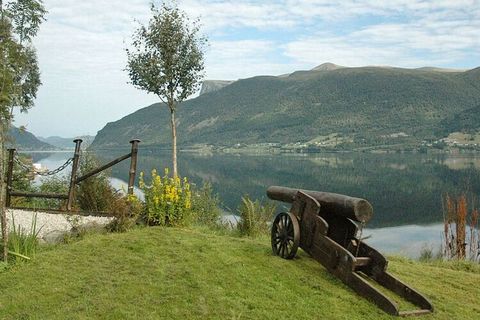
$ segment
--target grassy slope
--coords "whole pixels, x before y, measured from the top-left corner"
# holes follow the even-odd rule
[[[93,235],[84,240],[40,253],[33,262],[0,274],[0,319],[89,319],[93,318],[110,319],[128,318],[157,319],[277,319],[294,317],[300,319],[393,319],[355,294],[304,253],[292,262],[271,255],[268,240],[241,239],[202,233],[196,229],[176,229],[148,228],[121,234]],[[396,275],[413,285],[430,298],[436,307],[436,314],[422,317],[422,319],[478,319],[480,315],[478,300],[480,296],[480,275],[478,267],[471,271],[461,271],[394,258],[389,269]]]

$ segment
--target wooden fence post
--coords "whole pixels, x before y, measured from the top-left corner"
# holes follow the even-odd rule
[[[130,195],[133,194],[136,171],[137,161],[138,147],[138,143],[141,141],[137,139],[134,139],[129,142],[132,144],[131,149],[131,160],[129,174],[128,189],[127,193]]]
[[[72,170],[71,174],[70,183],[67,202],[67,211],[71,211],[74,202],[75,192],[75,188],[77,173],[80,155],[80,148],[82,141],[82,139],[75,139],[73,142],[76,144],[75,149],[72,166]]]

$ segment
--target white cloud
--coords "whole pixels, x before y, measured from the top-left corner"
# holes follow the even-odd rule
[[[480,1],[460,1],[453,4],[447,1],[432,2],[422,1],[392,1],[391,6],[393,11],[402,9],[406,11],[416,9],[409,15],[405,15],[401,22],[393,23],[383,22],[364,26],[357,30],[341,35],[325,32],[307,36],[292,41],[285,46],[285,54],[294,59],[314,64],[324,61],[331,61],[352,66],[373,65],[389,65],[409,67],[418,67],[426,65],[448,65],[473,57],[479,57],[480,49],[480,38],[478,34],[480,27],[480,10],[468,10],[480,8]],[[377,6],[377,10],[381,10],[381,6]]]
[[[269,40],[242,40],[238,41],[218,41],[212,42],[210,49],[207,53],[206,66],[207,78],[212,79],[231,79],[246,78],[261,75],[278,75],[291,72],[296,69],[306,67],[301,63],[297,63],[289,64],[278,62],[273,59],[280,44]]]

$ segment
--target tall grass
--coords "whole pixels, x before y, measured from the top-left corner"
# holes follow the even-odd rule
[[[276,207],[274,203],[268,202],[264,204],[258,200],[253,201],[247,196],[242,197],[242,202],[238,210],[241,218],[237,225],[237,229],[241,235],[252,236],[254,237],[263,234],[268,234],[270,228],[269,224],[272,220],[276,210]]]
[[[21,261],[28,260],[35,256],[36,249],[38,244],[37,238],[41,228],[37,229],[37,214],[35,213],[33,217],[31,226],[29,231],[27,231],[20,226],[15,224],[14,217],[12,213],[12,222],[13,228],[9,235],[9,240],[8,247],[9,253],[13,262],[17,262]]]
[[[196,218],[196,223],[200,225],[210,226],[215,227],[219,225],[220,221],[221,212],[220,207],[220,199],[217,193],[214,193],[212,186],[209,182],[205,182],[201,188],[194,188],[192,194],[192,210]]]
[[[453,197],[447,194],[444,199],[444,219],[443,244],[442,253],[445,259],[451,259],[480,261],[480,250],[479,215],[478,210],[474,208],[469,212],[468,210],[467,197],[463,194],[457,197]]]

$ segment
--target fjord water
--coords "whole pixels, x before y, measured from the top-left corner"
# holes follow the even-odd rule
[[[243,195],[248,195],[252,198],[266,199],[266,187],[276,185],[339,193],[366,199],[373,205],[374,215],[364,232],[364,236],[372,235],[367,242],[385,252],[418,256],[423,246],[438,250],[440,245],[443,227],[442,198],[446,193],[453,194],[468,192],[474,197],[480,195],[480,155],[464,154],[455,155],[447,154],[407,154],[339,153],[250,155],[238,154],[201,154],[182,152],[179,155],[179,173],[197,185],[201,185],[205,181],[209,181],[220,196],[224,208],[228,211],[235,213]],[[162,174],[164,168],[170,165],[170,152],[166,151],[140,149],[138,163],[138,171],[143,171],[148,181],[151,169],[156,168]],[[113,167],[112,174],[114,178],[124,180],[128,179],[129,160]],[[62,159],[57,153],[34,161],[44,163],[50,168],[56,158],[59,165],[72,154],[65,153]],[[126,152],[112,153],[98,153],[102,161],[108,161]],[[290,205],[278,203],[279,210],[287,210]]]

